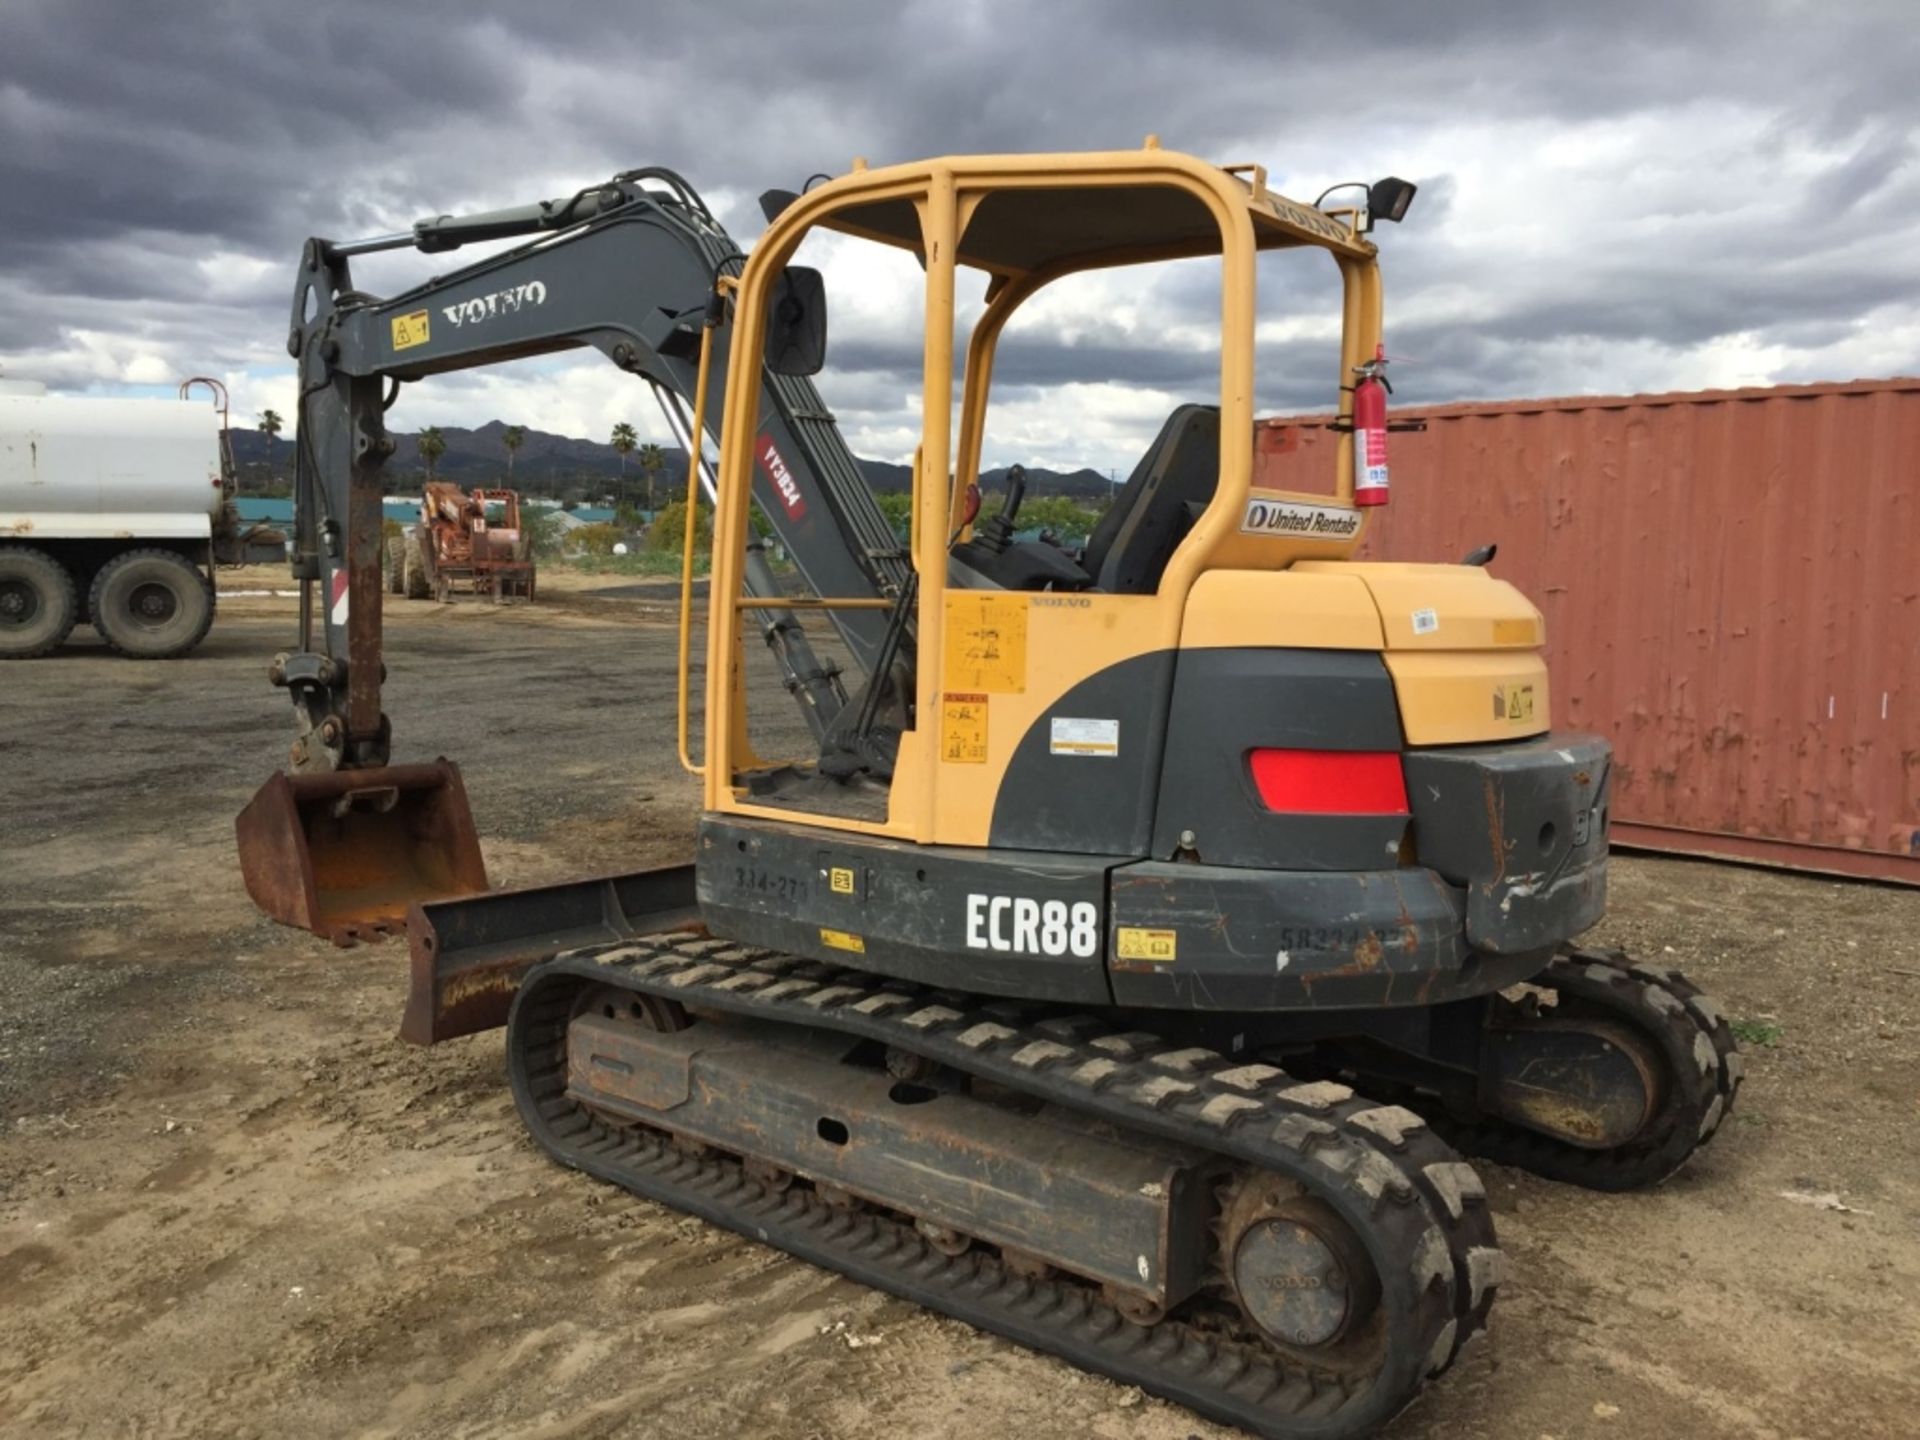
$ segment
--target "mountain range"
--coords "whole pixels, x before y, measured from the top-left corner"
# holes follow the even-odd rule
[[[512,484],[525,493],[572,500],[613,493],[619,487],[623,473],[620,455],[610,444],[549,433],[526,427],[522,445],[513,458]],[[502,439],[507,425],[495,420],[476,428],[440,426],[446,449],[435,466],[438,476],[466,486],[507,484],[507,454]],[[271,441],[259,430],[234,429],[227,432],[235,462],[244,478],[265,468],[278,477],[292,474],[294,442],[283,437]],[[1107,476],[1087,467],[1068,472],[1028,467],[1029,493],[1092,500],[1104,500],[1112,487]],[[911,468],[906,465],[862,458],[857,462],[876,493],[905,493],[911,486]],[[387,467],[395,482],[425,473],[409,434],[396,434],[399,448]],[[680,490],[687,468],[687,453],[676,446],[662,446],[666,462],[658,481],[662,495]],[[635,455],[629,455],[623,470],[628,495],[638,500],[646,480]],[[982,474],[983,488],[991,492],[1004,481],[1004,467]]]

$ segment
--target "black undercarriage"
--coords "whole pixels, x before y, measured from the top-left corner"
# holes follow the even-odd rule
[[[776,1245],[800,1256],[1268,1436],[1364,1435],[1393,1416],[1480,1331],[1504,1270],[1480,1181],[1453,1145],[1601,1186],[1658,1179],[1709,1138],[1730,1107],[1741,1073],[1728,1028],[1686,982],[1594,951],[1559,954],[1500,1023],[1532,1048],[1510,1116],[1422,1086],[1435,1066],[1372,1037],[1363,1044],[1243,1035],[1239,1051],[1192,1043],[1156,1016],[993,999],[797,958],[688,931],[570,952],[535,969],[518,988],[509,1028],[509,1068],[518,1105],[537,1140],[564,1163]],[[1601,1071],[1581,1057],[1595,1034],[1633,1046],[1638,1099],[1626,1107],[1587,1083]],[[1552,1113],[1563,1131],[1583,1109],[1598,1127],[1575,1139],[1522,1125]],[[1576,1049],[1559,1087],[1540,1058],[1567,1044]]]

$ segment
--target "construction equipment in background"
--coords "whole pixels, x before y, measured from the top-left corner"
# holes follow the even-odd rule
[[[89,623],[113,651],[134,659],[170,659],[188,654],[203,640],[215,617],[214,566],[271,563],[286,557],[285,537],[275,529],[242,523],[234,505],[237,481],[227,443],[228,397],[222,382],[197,376],[181,385],[179,401],[49,395],[40,383],[0,379],[0,659],[40,657],[61,646],[78,623]],[[216,404],[213,413],[185,402],[195,387],[208,388]]]
[[[531,537],[522,530],[520,496],[506,488],[475,488],[469,491],[448,482],[430,481],[425,484],[419,522],[398,545],[390,546],[386,563],[389,592],[415,599],[432,598],[443,602],[463,591],[499,601],[535,598],[536,564],[531,551]]]
[[[379,483],[388,385],[584,344],[652,383],[715,501],[701,758],[693,757],[689,646],[697,504],[689,506],[682,612],[681,758],[704,778],[694,863],[416,907],[408,1037],[429,1042],[505,1023],[512,1091],[534,1138],[562,1163],[1261,1434],[1334,1440],[1377,1430],[1480,1333],[1506,1271],[1472,1153],[1606,1190],[1660,1181],[1724,1122],[1742,1075],[1731,1031],[1709,1000],[1676,973],[1571,945],[1605,910],[1610,749],[1598,736],[1551,734],[1539,612],[1480,565],[1362,565],[1349,558],[1386,486],[1384,393],[1354,403],[1385,366],[1372,218],[1401,216],[1413,187],[1382,180],[1360,208],[1326,213],[1272,193],[1259,166],[1219,168],[1150,144],[1138,152],[957,158],[869,169],[763,198],[770,227],[744,260],[679,177],[639,170],[561,200],[352,243],[309,241],[293,305],[308,464],[295,575],[333,598],[322,640],[275,664],[297,705],[296,770],[255,799],[269,823],[313,798],[350,847],[356,788],[397,810],[409,790],[380,707]],[[997,340],[1019,307],[1062,276],[1199,256],[1220,265],[1219,392],[1175,409],[1081,552],[1016,539],[1021,473],[996,519],[973,526]],[[910,542],[863,528],[878,509],[810,383],[827,350],[823,277],[790,263],[805,236],[907,252],[925,271],[909,316],[923,360]],[[1330,495],[1253,486],[1256,257],[1286,248],[1323,252],[1341,275],[1340,416],[1354,433]],[[758,629],[812,726],[812,753],[781,763],[753,751],[741,654]],[[384,301],[353,285],[347,261],[365,251],[515,237],[527,242]],[[756,502],[803,573],[806,595],[771,589],[747,522]],[[861,672],[849,681],[813,660],[796,609],[830,619]],[[986,282],[956,377],[956,283]]]

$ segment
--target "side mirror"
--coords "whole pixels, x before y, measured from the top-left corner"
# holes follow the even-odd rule
[[[822,272],[808,267],[787,266],[773,286],[767,325],[765,364],[777,374],[793,376],[812,376],[824,367],[827,333],[826,296]]]

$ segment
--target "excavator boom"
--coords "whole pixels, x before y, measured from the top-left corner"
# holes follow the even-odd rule
[[[435,216],[405,233],[360,241],[308,240],[296,281],[288,348],[300,364],[294,574],[301,588],[299,645],[275,658],[270,678],[292,694],[298,727],[288,767],[255,796],[238,824],[244,880],[253,899],[274,918],[349,942],[399,928],[409,903],[486,890],[485,872],[457,767],[391,766],[391,725],[383,710],[381,531],[384,466],[396,447],[382,420],[401,385],[439,374],[577,348],[593,348],[647,383],[689,455],[689,472],[713,492],[700,441],[719,430],[720,385],[706,417],[692,417],[700,339],[717,279],[741,254],[690,185],[667,170],[633,170],[565,199],[473,216]],[[910,573],[906,557],[811,381],[766,368],[761,385],[761,468],[753,492],[776,537],[815,593],[898,596]],[[839,667],[819,657],[790,607],[753,614],[816,738],[825,735],[848,701]],[[351,257],[400,247],[441,254],[475,241],[525,240],[386,300],[355,289]],[[869,671],[890,644],[883,610],[842,609],[829,616],[855,666]],[[756,542],[743,559],[748,593],[773,599],[782,589]],[[381,886],[361,885],[352,851],[386,856]]]

